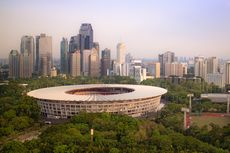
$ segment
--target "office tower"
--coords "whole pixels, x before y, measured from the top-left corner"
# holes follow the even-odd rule
[[[126,76],[125,73],[126,66],[125,65],[126,47],[124,43],[118,43],[117,48],[117,59],[116,64],[117,66],[115,67],[118,67],[118,74],[116,75],[125,76]]]
[[[152,63],[147,63],[146,68],[147,66],[147,72],[152,76],[155,78],[160,78],[160,63],[158,62],[150,62]]]
[[[92,48],[89,58],[89,75],[92,77],[99,77],[100,71],[99,67],[100,67],[99,53],[97,49],[93,48]]]
[[[126,63],[125,62],[126,51],[126,47],[124,43],[118,43],[117,48],[117,63],[122,64]]]
[[[84,50],[83,53],[82,58],[83,56],[83,60],[80,61],[83,61],[82,70],[83,76],[88,76],[89,74],[89,59],[91,52],[91,50]]]
[[[83,51],[86,50],[91,50],[93,47],[93,30],[91,24],[87,23],[83,23],[80,28],[79,33],[79,41],[80,45],[78,46],[80,46],[81,60],[81,72],[83,72],[83,65],[84,61],[82,60],[84,60],[83,55]]]
[[[175,62],[171,63],[165,63],[165,75],[166,77],[171,76],[178,76],[182,77],[183,75],[183,65],[180,63]]]
[[[20,56],[17,50],[11,50],[10,54],[9,55],[9,78],[15,79],[19,78],[19,73],[20,71],[19,72],[20,67],[19,69],[20,65]]]
[[[28,52],[28,50],[26,50],[18,56],[21,58],[19,58],[19,62],[20,66],[19,65],[20,75],[19,73],[20,78],[30,78],[32,77],[33,63],[32,64],[33,55]]]
[[[218,72],[218,61],[217,57],[209,57],[207,60],[207,74],[213,74]]]
[[[227,61],[225,67],[225,84],[229,85],[230,83],[230,61]]]
[[[168,51],[163,54],[160,54],[158,57],[158,59],[160,63],[161,68],[160,73],[161,71],[161,76],[164,76],[165,74],[165,63],[171,63],[176,61],[175,58],[176,60],[175,56],[175,53],[173,52]]]
[[[101,57],[101,75],[103,76],[107,76],[109,75],[109,71],[111,67],[111,53],[110,49],[106,48],[107,49],[102,50]]]
[[[41,34],[41,35],[36,37],[36,65],[37,71],[40,75],[45,76],[51,75],[50,74],[51,68],[53,63],[52,54],[52,37],[50,36],[46,36],[45,34]]]
[[[24,65],[29,67],[25,68],[30,72],[22,72],[25,73],[33,73],[35,68],[35,50],[34,52],[35,48],[34,39],[32,36],[24,36],[21,38],[20,53],[23,54],[26,52],[26,56],[27,55],[31,58],[27,59],[29,60],[28,64],[30,65]],[[28,74],[31,76],[32,76],[32,74]]]
[[[69,45],[68,47],[68,42],[67,38],[62,38],[62,40],[60,46],[61,50],[60,48],[60,56],[61,54],[60,58],[61,68],[61,73],[63,74],[67,74],[68,72],[68,53],[69,47],[68,49]]]
[[[80,68],[80,63],[81,59],[80,61],[81,56],[80,54],[80,50],[75,50],[75,52],[73,52],[69,53],[69,57],[70,63],[69,61],[70,65],[70,75],[73,77],[79,76],[81,75]]]
[[[80,42],[81,38],[79,34],[77,36],[73,36],[70,38],[69,45],[69,52],[73,52],[77,50],[80,50]]]
[[[188,73],[188,64],[186,63],[181,63],[182,65],[183,71],[183,75],[187,75]]]
[[[80,47],[81,52],[86,49],[86,50],[94,48],[93,47],[93,30],[91,24],[87,23],[83,23],[80,28],[79,33],[81,38],[80,43],[80,45],[81,49]]]
[[[205,80],[206,79],[207,69],[207,63],[205,59],[203,58],[205,57],[195,57],[194,62],[194,72],[195,76],[201,77]]]

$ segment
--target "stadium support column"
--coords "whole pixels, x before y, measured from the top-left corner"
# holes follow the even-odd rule
[[[190,112],[188,108],[182,108],[181,111],[184,112],[184,129],[185,131],[188,127],[189,129],[189,124],[187,123],[190,123],[186,120],[189,119],[187,117],[187,113],[189,113]]]
[[[187,97],[189,97],[189,110],[191,114],[192,111],[192,97],[195,95],[193,94],[188,94]]]

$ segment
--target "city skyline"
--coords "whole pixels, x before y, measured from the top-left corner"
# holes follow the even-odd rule
[[[91,23],[94,31],[94,41],[99,43],[100,47],[100,51],[106,48],[111,49],[112,58],[116,57],[116,45],[120,42],[124,42],[127,49],[127,53],[131,53],[134,57],[153,58],[157,58],[158,54],[167,51],[173,51],[178,56],[188,56],[192,57],[202,55],[207,57],[214,56],[230,59],[229,53],[230,49],[228,43],[230,39],[230,2],[227,0],[214,1],[216,0],[197,1],[199,0],[182,2],[178,0],[172,2],[168,1],[163,2],[151,1],[152,2],[144,1],[110,1],[100,0],[93,2],[88,0],[83,2],[77,1],[57,1],[53,2],[39,1],[33,1],[23,0],[19,3],[14,0],[0,1],[0,17],[2,21],[0,30],[1,34],[0,41],[0,58],[8,58],[9,52],[14,49],[20,50],[20,41],[22,36],[27,35],[37,36],[41,33],[45,33],[53,38],[53,56],[60,59],[60,43],[63,37],[67,37],[69,42],[71,36],[77,35],[79,28],[82,23]]]

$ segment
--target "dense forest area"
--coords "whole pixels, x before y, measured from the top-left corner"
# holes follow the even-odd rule
[[[228,152],[210,145],[190,136],[185,136],[161,125],[148,120],[140,120],[130,117],[122,115],[114,115],[106,113],[96,114],[82,113],[76,116],[68,123],[52,126],[42,133],[39,137],[39,139],[34,140],[23,143],[12,141],[4,145],[1,152],[16,152],[25,153],[29,152],[56,153],[90,152],[99,153],[103,152],[114,153],[145,153],[156,152],[163,153],[184,152],[217,153]],[[90,128],[94,128],[94,134],[91,140]]]
[[[0,85],[0,148],[1,152],[39,153],[90,152],[109,152],[113,153],[134,152],[179,152],[183,153],[190,152],[205,152],[209,153],[222,152],[229,152],[230,148],[230,125],[222,127],[212,124],[209,130],[207,126],[199,127],[193,124],[188,130],[183,130],[183,115],[181,111],[181,107],[188,106],[188,102],[187,93],[195,93],[195,98],[199,98],[199,94],[206,90],[219,91],[219,89],[212,85],[204,84],[203,88],[199,83],[190,81],[179,84],[173,84],[167,81],[158,79],[144,81],[140,84],[147,85],[160,86],[168,89],[168,93],[163,97],[168,103],[157,115],[154,121],[146,119],[137,119],[121,115],[114,115],[106,113],[98,114],[89,114],[82,112],[81,114],[74,117],[67,123],[57,125],[53,125],[49,127],[40,134],[37,139],[24,142],[16,141],[13,139],[7,139],[12,136],[16,135],[22,131],[27,131],[29,128],[45,126],[40,116],[39,108],[33,98],[26,96],[28,91],[40,88],[55,86],[77,84],[109,83],[136,84],[135,80],[128,77],[118,77],[93,78],[81,77],[65,79],[61,77],[51,78],[46,78],[23,80],[12,80],[6,84]],[[209,100],[205,99],[193,103],[193,112],[200,111],[222,112],[227,109],[225,104],[212,104]],[[90,129],[94,129],[93,141],[90,137]]]

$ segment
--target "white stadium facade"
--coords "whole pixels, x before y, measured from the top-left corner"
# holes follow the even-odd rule
[[[63,86],[44,88],[31,91],[27,93],[28,96],[33,97],[37,100],[39,107],[40,105],[42,115],[48,118],[69,118],[83,111],[91,113],[106,112],[117,114],[126,114],[130,116],[135,117],[145,116],[152,112],[156,112],[160,104],[161,96],[168,91],[159,87],[139,85],[115,84],[90,84],[88,85],[77,85]]]

